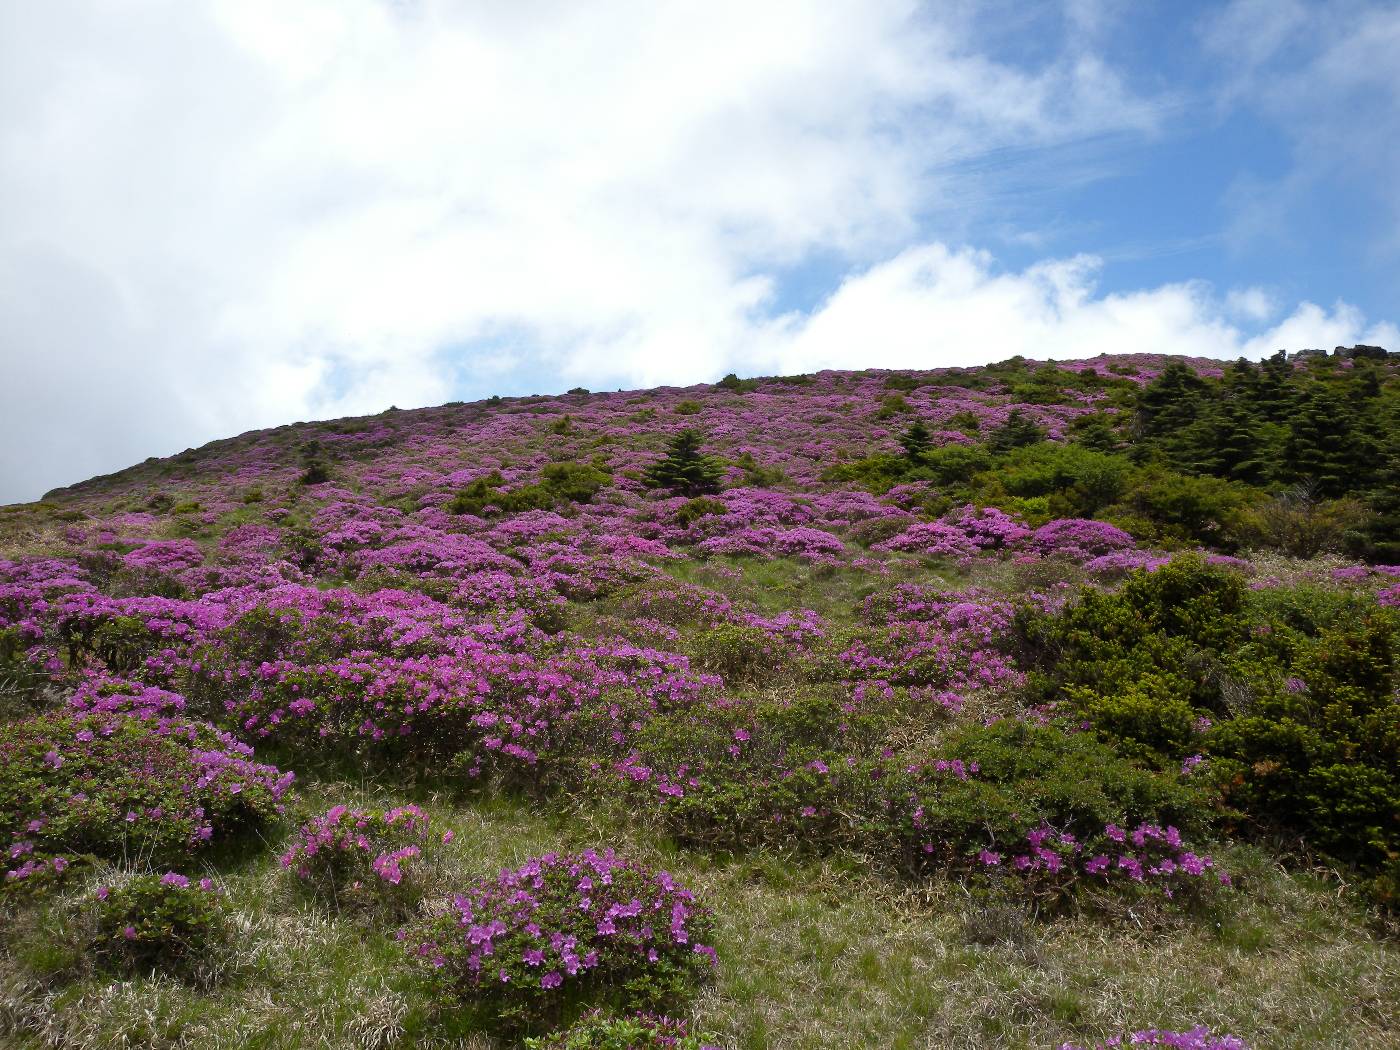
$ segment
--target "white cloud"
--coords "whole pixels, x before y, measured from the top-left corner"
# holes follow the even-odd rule
[[[947,194],[949,178],[932,172],[999,149],[1063,144],[1109,131],[1150,129],[1156,113],[1091,56],[1070,53],[1029,73],[980,56],[960,15],[935,20],[910,0],[615,2],[452,3],[447,0],[49,0],[0,7],[0,267],[28,274],[26,295],[0,315],[6,383],[0,396],[0,498],[12,498],[237,430],[298,418],[446,400],[456,371],[473,394],[475,352],[489,377],[513,344],[516,369],[620,372],[641,383],[661,376],[681,357],[697,375],[713,373],[751,329],[775,271],[816,250],[851,259],[875,258],[908,242],[920,212]]]
[[[1020,272],[1000,272],[986,253],[954,250],[936,244],[910,249],[848,281],[811,317],[791,315],[770,328],[765,346],[766,359],[777,371],[869,367],[928,367],[933,364],[966,366],[1013,356],[1063,360],[1118,353],[1187,354],[1225,359],[1265,357],[1280,348],[1331,347],[1359,343],[1400,346],[1400,330],[1388,323],[1369,325],[1355,308],[1340,302],[1329,311],[1307,302],[1272,327],[1238,326],[1234,319],[1241,301],[1260,303],[1258,289],[1216,298],[1207,285],[1192,282],[1121,294],[1098,295],[1094,286],[1099,260],[1086,256],[1043,262]]]
[[[1197,352],[1193,333],[1227,346],[1242,339],[1203,289],[1179,285],[1125,297],[1096,297],[1086,260],[1053,261],[1017,274],[998,274],[987,257],[937,246],[912,249],[930,213],[968,218],[1027,185],[1014,168],[1039,150],[1091,149],[1106,136],[1153,134],[1162,103],[1137,97],[1089,43],[1105,4],[1076,3],[1063,44],[1043,47],[1033,68],[988,56],[964,5],[920,5],[911,0],[766,0],[460,3],[438,0],[48,0],[0,6],[0,405],[0,499],[31,497],[45,488],[255,426],[489,393],[502,376],[536,376],[541,387],[699,380],[773,361],[797,371],[835,362],[936,364],[957,358],[1122,340]],[[782,274],[817,255],[855,273],[814,316],[773,316]]]

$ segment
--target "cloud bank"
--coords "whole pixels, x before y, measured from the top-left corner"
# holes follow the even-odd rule
[[[1345,304],[1280,308],[1265,290],[1174,284],[1122,295],[1097,292],[1093,257],[1054,259],[1011,271],[966,242],[978,216],[1024,188],[1026,159],[1049,153],[1091,166],[1100,143],[1157,136],[1173,99],[1140,95],[1086,41],[1085,3],[1073,8],[1036,58],[1013,61],[987,45],[989,8],[879,0],[459,4],[436,0],[54,0],[0,8],[0,502],[257,426],[488,395],[508,383],[541,390],[696,382],[724,375],[841,367],[969,365],[1014,354],[1062,358],[1128,350],[1254,356],[1279,347],[1398,340]],[[834,275],[813,307],[791,310],[785,294],[815,258]]]

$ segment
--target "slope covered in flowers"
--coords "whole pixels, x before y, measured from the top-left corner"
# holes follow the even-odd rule
[[[100,950],[80,938],[85,881],[173,868],[223,873],[261,915],[329,914],[363,941],[359,963],[393,987],[394,1021],[369,1040],[364,1002],[267,1045],[436,1045],[433,1040],[542,1037],[579,1019],[580,1032],[686,1010],[723,1045],[852,1045],[862,1010],[841,1027],[792,1017],[766,1028],[776,993],[754,983],[758,956],[704,885],[775,856],[794,874],[834,866],[862,882],[874,908],[905,893],[959,893],[994,947],[1061,922],[1113,940],[1147,923],[1168,945],[1234,928],[1264,907],[1259,866],[1333,868],[1347,887],[1345,929],[1385,928],[1399,888],[1396,567],[1386,565],[1385,478],[1350,489],[1308,456],[1307,435],[1257,432],[1296,453],[1298,478],[1230,474],[1152,435],[1153,419],[1195,403],[1194,383],[1245,383],[1217,363],[1126,356],[1051,366],[1015,361],[979,370],[735,379],[711,387],[502,399],[255,432],[52,493],[41,503],[0,509],[0,833],[9,934],[0,1032],[85,1045],[116,1045],[115,1029],[36,1006],[54,980],[101,995]],[[1262,1020],[1211,1004],[1032,1006],[1005,1025],[940,1018],[893,990],[903,1045],[1105,1045],[1137,1030],[1166,1045],[1261,1045],[1297,1024],[1284,1003]],[[1358,1041],[1397,1034],[1391,941],[1360,934],[1338,951],[1364,957],[1380,991],[1308,1006],[1317,1025],[1352,1023]],[[1367,381],[1376,420],[1400,404],[1394,365],[1352,358],[1289,363],[1299,399]],[[504,808],[537,822],[524,852],[456,833]],[[218,980],[185,993],[213,1027],[233,1023]],[[64,928],[66,962],[35,963],[36,937]],[[259,952],[252,919],[219,950]],[[865,981],[898,989],[874,947]],[[149,1045],[199,1045],[164,1028]],[[272,896],[237,882],[258,877],[284,888]]]

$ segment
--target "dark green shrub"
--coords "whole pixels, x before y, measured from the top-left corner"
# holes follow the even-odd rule
[[[678,527],[687,528],[696,521],[707,516],[723,515],[728,513],[728,506],[721,500],[705,497],[697,497],[688,501],[675,511],[673,519]]]
[[[1207,476],[1195,476],[1153,469],[1139,478],[1125,499],[1132,510],[1155,523],[1162,537],[1228,547],[1241,528],[1241,516],[1250,503],[1258,498],[1258,491],[1245,485]]]
[[[995,478],[1005,492],[1014,497],[1050,497],[1050,512],[1062,517],[1092,517],[1121,498],[1126,489],[1131,466],[1127,460],[1071,444],[1052,444],[1043,442],[1015,450],[998,463]]]
[[[1127,825],[1148,822],[1173,825],[1190,834],[1199,834],[1208,827],[1211,819],[1205,791],[1197,784],[1174,774],[1154,771],[1128,759],[1090,733],[1073,731],[1061,726],[1003,720],[988,726],[971,726],[948,740],[946,754],[978,769],[973,782],[994,787],[1003,800],[989,811],[1015,813],[1025,828],[1044,823],[1085,834],[1111,823]],[[948,814],[956,828],[959,820],[966,820],[964,838],[972,834],[976,826],[975,809],[955,809]],[[934,801],[935,812],[943,809],[943,803]]]
[[[546,464],[541,473],[543,486],[555,500],[570,503],[589,503],[603,489],[613,484],[611,475],[593,465],[570,462]]]
[[[911,407],[903,397],[897,394],[891,394],[883,398],[880,409],[875,413],[874,418],[881,421],[892,418],[896,415],[912,411]]]
[[[751,452],[744,452],[733,462],[743,471],[745,484],[754,487],[772,487],[785,480],[786,475],[780,468],[759,464],[754,457]]]
[[[758,381],[753,379],[739,379],[735,373],[728,373],[715,385],[720,388],[738,393],[748,393],[758,388]]]
[[[690,497],[718,491],[723,475],[722,468],[716,460],[702,451],[702,436],[698,430],[686,429],[678,433],[669,441],[666,456],[646,469],[644,477],[648,487],[668,489]]]
[[[1155,572],[1135,572],[1116,594],[1085,590],[1058,618],[1024,617],[1018,624],[1025,659],[1038,669],[1032,687],[1044,699],[1066,703],[1090,719],[1099,733],[1130,753],[1165,767],[1199,752],[1209,760],[1198,777],[1212,782],[1224,803],[1247,816],[1255,827],[1299,834],[1329,857],[1381,874],[1400,852],[1400,655],[1400,619],[1367,597],[1308,588],[1249,593],[1237,574],[1184,557]],[[1383,898],[1386,875],[1374,874]]]
[[[498,504],[500,497],[499,487],[505,482],[499,471],[492,471],[489,475],[476,479],[443,506],[448,513],[462,515],[480,515],[486,506]]]
[[[673,412],[678,415],[694,415],[698,414],[703,410],[703,406],[697,401],[690,399],[679,401],[673,408]]]
[[[490,506],[508,514],[550,508],[563,504],[588,503],[603,489],[612,484],[612,476],[594,465],[571,462],[559,462],[546,465],[541,472],[541,481],[504,491],[499,487],[504,484],[504,477],[497,471],[477,479],[443,506],[448,513],[482,515]]]

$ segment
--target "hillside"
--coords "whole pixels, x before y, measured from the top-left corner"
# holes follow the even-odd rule
[[[22,1047],[556,1047],[1093,1047],[1117,1038],[1206,1050],[1400,1045],[1400,355],[1362,346],[1237,363],[1140,355],[917,372],[867,372],[724,380],[715,386],[506,398],[251,432],[0,508],[0,981],[0,1043]],[[682,1020],[628,1020],[640,1009]]]

